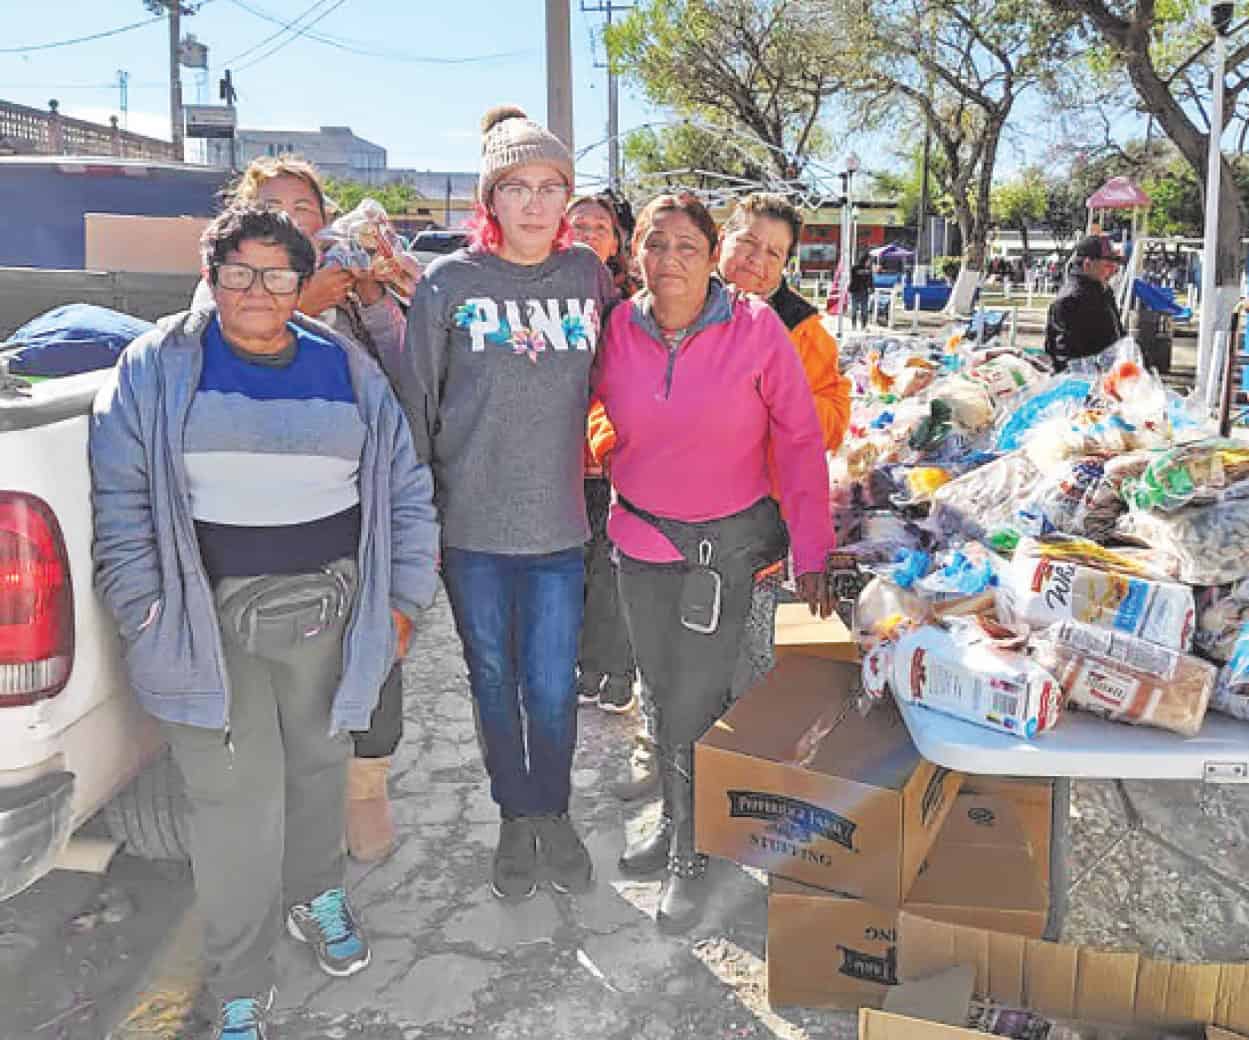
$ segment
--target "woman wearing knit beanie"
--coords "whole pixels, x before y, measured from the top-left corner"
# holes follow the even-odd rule
[[[419,457],[432,463],[443,535],[442,572],[466,658],[492,794],[502,816],[490,887],[501,900],[531,897],[543,876],[558,891],[583,891],[593,882],[590,858],[568,817],[571,769],[576,733],[575,663],[583,610],[584,546],[589,537],[582,481],[590,370],[605,309],[614,296],[610,276],[591,249],[573,245],[564,212],[574,181],[572,157],[564,144],[516,107],[495,107],[484,116],[478,210],[469,247],[433,262],[414,294],[398,381]]]

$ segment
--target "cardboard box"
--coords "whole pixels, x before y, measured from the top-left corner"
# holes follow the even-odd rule
[[[1016,778],[965,774],[962,793],[1000,796],[1010,803],[1030,842],[1043,887],[1048,893],[1050,886],[1050,864],[1053,816],[1053,780],[1045,778]]]
[[[1050,942],[928,919],[902,910],[898,920],[898,970],[901,978],[922,978],[961,963],[976,967],[976,993],[1007,1005],[1029,1008],[1053,1017],[1125,1024],[1146,1023],[1173,1026],[1211,1025],[1236,1032],[1249,1033],[1249,963],[1184,964],[1150,959],[1134,952],[1118,952]]]
[[[892,906],[901,904],[958,793],[962,776],[929,763],[918,754],[892,701],[879,705],[865,717],[857,710],[858,666],[795,655],[781,660],[771,674],[744,696],[698,742],[695,749],[696,843],[700,851],[764,869],[786,878]]]
[[[827,619],[812,617],[806,603],[783,603],[778,606],[775,624],[775,651],[778,659],[797,654],[847,662],[856,662],[860,659],[858,648],[848,628],[836,614]]]
[[[1038,938],[1044,934],[1048,913],[1048,887],[1043,887],[1033,850],[1010,804],[1000,797],[961,794],[904,905],[909,912],[934,919]]]
[[[859,1014],[858,1040],[984,1040],[986,1034],[968,1029],[867,1008],[861,1008]]]
[[[105,213],[88,213],[84,215],[85,239],[84,267],[88,270],[124,272],[182,274],[197,274],[201,266],[199,239],[209,220],[201,217],[160,217]]]
[[[878,1006],[899,980],[899,909],[772,877],[769,885],[767,967],[770,1004],[853,1009],[865,1005]],[[1000,930],[1038,936],[1043,932],[1048,908],[1026,837],[1008,804],[999,799],[960,795],[920,876],[901,909],[942,921],[983,924]]]

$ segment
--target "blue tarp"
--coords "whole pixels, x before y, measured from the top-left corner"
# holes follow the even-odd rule
[[[154,327],[151,323],[110,309],[86,304],[67,304],[40,315],[16,330],[0,348],[8,362],[8,369],[12,374],[47,377],[59,377],[111,367],[130,342]]]
[[[1168,288],[1155,286],[1138,278],[1134,280],[1133,287],[1135,294],[1145,308],[1153,311],[1169,315],[1177,321],[1184,322],[1192,318],[1192,308],[1182,307],[1176,302],[1174,291]]]
[[[218,194],[231,175],[228,171],[209,168],[123,162],[107,159],[69,159],[38,162],[22,159],[0,160],[0,266],[83,269],[85,253],[84,214],[89,212],[160,216],[214,216],[220,209]]]

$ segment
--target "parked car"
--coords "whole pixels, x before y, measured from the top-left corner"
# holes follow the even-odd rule
[[[108,372],[98,371],[26,384],[21,379],[0,377],[0,899],[11,897],[49,871],[77,828],[104,808],[112,834],[134,853],[154,858],[185,858],[187,849],[180,775],[165,753],[156,722],[140,710],[125,678],[120,640],[112,618],[92,587],[92,521],[87,441],[91,402]]]
[[[461,230],[427,230],[418,233],[410,243],[410,250],[424,267],[440,256],[454,252],[467,244],[468,232]]]

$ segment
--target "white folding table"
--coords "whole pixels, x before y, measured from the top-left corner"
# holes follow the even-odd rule
[[[1070,888],[1070,785],[1072,779],[1183,781],[1217,784],[1249,784],[1249,723],[1210,712],[1199,735],[1188,739],[1165,731],[1110,722],[1080,711],[1068,711],[1055,729],[1029,741],[981,727],[899,699],[899,709],[919,753],[939,765],[969,774],[1053,778],[1050,907],[1046,938],[1057,939],[1062,929]]]

